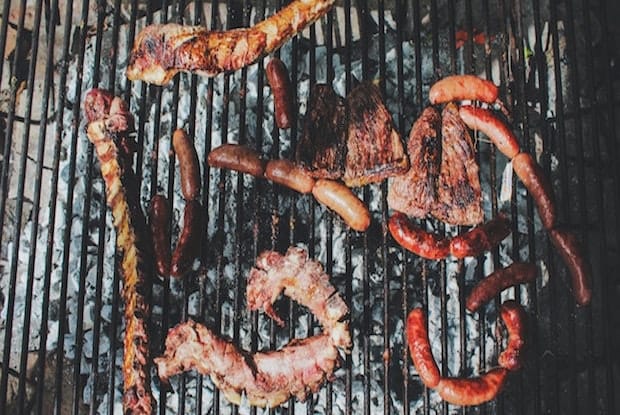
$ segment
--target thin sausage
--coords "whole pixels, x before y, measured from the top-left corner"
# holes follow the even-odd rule
[[[177,129],[173,134],[173,147],[179,161],[181,188],[185,200],[194,200],[199,198],[201,186],[200,167],[198,157],[194,145],[183,129]]]
[[[463,258],[471,256],[477,256],[499,244],[504,238],[510,234],[510,222],[505,215],[498,215],[497,217],[464,233],[453,238],[450,242],[450,253],[457,258]]]
[[[550,231],[551,241],[562,257],[571,275],[573,292],[576,302],[580,305],[586,305],[590,303],[592,294],[591,287],[591,272],[590,265],[583,253],[581,246],[574,233],[564,229],[558,228]]]
[[[491,111],[482,108],[465,105],[460,107],[459,112],[461,118],[470,129],[483,132],[508,159],[512,160],[520,151],[519,142],[514,134],[501,120],[494,116]]]
[[[515,172],[535,201],[540,218],[545,229],[549,230],[553,228],[557,221],[556,208],[553,199],[553,191],[550,183],[543,171],[533,158],[529,153],[520,153],[512,159],[512,165]]]
[[[441,377],[438,367],[433,356],[428,334],[425,315],[421,308],[415,308],[408,314],[406,330],[407,341],[412,359],[421,380],[429,388],[433,388],[437,386]]]
[[[442,259],[447,257],[449,253],[450,240],[417,227],[408,219],[406,215],[400,212],[396,212],[389,218],[388,227],[394,239],[403,247],[421,257],[428,259]]]
[[[525,263],[515,262],[509,266],[495,271],[491,274],[477,283],[467,298],[466,303],[466,307],[469,311],[474,312],[481,306],[493,298],[506,288],[520,284],[527,283],[534,281],[537,273],[537,269],[535,265],[530,263]]]
[[[525,345],[526,317],[526,313],[524,309],[520,304],[513,300],[508,300],[501,305],[500,312],[501,317],[508,332],[508,341],[506,349],[499,354],[498,361],[499,365],[504,368],[513,371],[520,369],[523,362],[523,356],[522,351]]]
[[[201,223],[202,209],[201,205],[198,201],[193,200],[185,202],[183,228],[172,256],[171,265],[171,275],[175,277],[181,277],[189,271],[196,258],[198,257],[201,245],[201,234],[202,228]]]
[[[280,59],[273,57],[266,66],[266,75],[274,97],[274,112],[276,124],[278,128],[285,129],[290,128],[293,122],[292,88],[287,69],[284,63]]]
[[[167,199],[162,195],[154,195],[151,201],[149,212],[150,220],[150,225],[152,236],[154,253],[157,272],[162,276],[170,276],[171,255],[170,248],[170,208]]]
[[[455,101],[470,100],[475,100],[485,102],[490,104],[495,102],[498,97],[498,87],[491,81],[483,79],[473,75],[453,75],[442,79],[433,84],[429,91],[429,99],[432,105]]]
[[[371,219],[370,212],[364,203],[346,186],[338,182],[325,179],[318,179],[312,189],[312,193],[316,200],[323,204],[341,216],[346,224],[356,231],[364,232],[369,226]]]
[[[301,193],[308,193],[312,191],[315,181],[306,170],[300,167],[290,160],[283,159],[279,160],[272,160],[267,163],[264,177],[276,183],[283,185]]]
[[[208,158],[208,164],[213,167],[226,168],[259,177],[263,176],[265,167],[265,163],[261,158],[257,152],[243,145],[233,144],[224,144],[210,151]]]
[[[508,371],[503,368],[495,368],[481,376],[467,379],[459,378],[442,378],[437,386],[437,390],[441,398],[451,404],[465,406],[478,405],[491,400],[495,398],[503,385]]]

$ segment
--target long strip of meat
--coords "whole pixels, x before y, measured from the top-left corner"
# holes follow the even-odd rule
[[[151,254],[146,222],[139,202],[137,185],[127,152],[128,133],[133,127],[133,118],[129,113],[125,102],[106,91],[93,89],[86,95],[84,107],[88,122],[86,134],[95,147],[106,189],[107,203],[111,208],[117,235],[117,248],[121,253],[120,267],[123,278],[123,287],[122,294],[125,305],[124,316],[126,325],[125,329],[123,362],[124,390],[123,401],[124,413],[139,414],[152,414],[154,400],[150,390],[147,321],[150,311],[148,298],[150,289],[152,267],[146,260]]]
[[[281,292],[305,306],[313,313],[324,328],[324,333],[303,340],[295,339],[280,350],[249,354],[240,350],[231,342],[221,338],[207,328],[192,321],[180,324],[169,331],[166,341],[166,350],[163,356],[155,359],[159,376],[163,381],[183,371],[194,369],[205,375],[210,375],[214,383],[231,402],[240,404],[243,393],[251,405],[266,407],[276,407],[292,396],[303,401],[309,393],[315,393],[324,381],[330,379],[339,361],[339,348],[347,353],[351,346],[351,340],[346,319],[349,310],[318,262],[309,260],[307,251],[292,246],[285,255],[271,251],[264,252],[257,258],[256,265],[249,273],[247,289],[248,307],[253,310],[261,308],[279,323],[283,323],[275,313],[272,304]]]
[[[140,80],[159,85],[167,84],[179,71],[194,72],[204,76],[214,76],[225,71],[234,71],[253,63],[263,56],[279,48],[289,39],[329,11],[336,0],[295,0],[275,14],[252,27],[220,31],[211,31],[204,27],[196,26],[184,26],[177,24],[153,25],[148,26],[139,33],[129,57],[129,62],[126,73],[128,80]]]

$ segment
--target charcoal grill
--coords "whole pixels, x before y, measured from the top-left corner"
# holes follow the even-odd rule
[[[284,301],[279,308],[288,316],[286,329],[278,329],[266,317],[244,310],[245,276],[258,252],[303,243],[318,258],[350,305],[354,347],[334,379],[304,404],[292,400],[273,413],[617,413],[620,407],[619,365],[620,315],[613,304],[620,291],[616,270],[620,265],[620,166],[618,160],[619,92],[618,51],[620,7],[613,1],[495,1],[343,0],[334,11],[278,51],[296,83],[295,100],[303,114],[310,84],[331,81],[343,95],[360,80],[377,80],[404,138],[425,104],[430,83],[451,73],[477,73],[498,83],[523,147],[535,155],[552,180],[563,223],[578,231],[593,265],[594,293],[591,307],[577,308],[569,291],[569,277],[539,223],[532,202],[516,179],[501,179],[507,161],[482,139],[477,142],[487,217],[507,210],[514,226],[508,241],[484,257],[465,261],[425,262],[397,246],[387,232],[387,183],[358,190],[373,212],[373,223],[367,234],[354,233],[316,203],[273,184],[206,167],[208,149],[228,140],[248,144],[269,157],[291,157],[300,132],[299,123],[288,132],[278,132],[271,112],[272,100],[263,75],[264,63],[211,79],[183,74],[164,89],[124,80],[127,52],[138,30],[151,22],[175,21],[221,29],[249,25],[283,6],[282,1],[186,2],[10,0],[3,2],[0,29],[0,142],[2,146],[0,190],[0,342],[0,413],[120,413],[121,306],[112,230],[97,163],[84,133],[83,95],[97,85],[127,99],[135,116],[139,149],[135,162],[144,208],[154,193],[166,193],[175,203],[174,227],[178,222],[181,202],[174,156],[168,149],[172,129],[186,127],[200,152],[204,184],[202,202],[208,213],[200,267],[183,281],[157,281],[153,287],[152,354],[161,353],[166,330],[191,315],[250,350],[279,347],[291,338],[311,335],[319,328],[305,310]],[[476,316],[465,312],[464,298],[475,281],[511,259],[537,263],[540,275],[537,282],[508,292],[504,297],[518,297],[528,310],[530,344],[524,369],[511,377],[502,395],[486,405],[468,409],[447,405],[422,386],[404,346],[403,321],[411,307],[421,304],[430,312],[431,334],[443,374],[469,377],[493,365],[501,344],[494,334],[500,297]],[[208,379],[189,372],[166,387],[155,382],[159,413],[248,413],[227,403]],[[428,226],[450,234],[459,230],[429,220]],[[508,200],[498,191],[503,185]]]

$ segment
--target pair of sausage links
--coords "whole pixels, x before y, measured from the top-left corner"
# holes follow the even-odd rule
[[[513,371],[520,369],[523,362],[523,357],[522,350],[525,344],[526,328],[526,313],[523,307],[517,302],[513,300],[507,300],[501,306],[500,311],[500,315],[508,333],[508,340],[506,349],[499,354],[498,361],[499,365],[504,368]]]
[[[293,122],[293,114],[292,89],[291,84],[286,66],[280,59],[273,57],[266,66],[266,76],[274,97],[274,113],[276,124],[280,129],[285,129],[290,128]]]
[[[493,298],[505,289],[519,284],[528,283],[534,281],[538,270],[534,264],[527,263],[516,262],[507,267],[497,270],[477,283],[469,295],[466,300],[466,307],[469,311],[474,312],[481,306]]]
[[[434,388],[439,384],[441,377],[440,372],[432,353],[425,316],[422,308],[415,308],[408,315],[406,327],[406,337],[411,357],[422,382],[429,388]]]
[[[504,215],[500,215],[484,224],[476,227],[467,232],[450,239],[426,231],[416,226],[402,212],[395,212],[388,221],[388,227],[395,240],[402,246],[412,252],[426,259],[444,259],[450,254],[457,258],[463,258],[471,256],[477,256],[497,245],[510,233],[510,222]]]
[[[163,276],[183,277],[190,269],[193,263],[199,254],[201,238],[201,226],[202,208],[200,202],[193,200],[185,201],[183,227],[172,256],[170,250],[170,231],[169,227],[170,211],[167,199],[161,195],[155,195],[151,201],[150,214],[155,260],[158,273]]]
[[[174,150],[179,161],[181,188],[185,200],[197,200],[200,195],[201,184],[199,160],[193,143],[183,129],[177,129],[173,134],[172,142]]]

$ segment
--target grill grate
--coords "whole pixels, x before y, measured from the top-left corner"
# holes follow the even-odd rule
[[[373,213],[373,224],[366,234],[351,232],[310,198],[233,172],[206,169],[208,150],[227,140],[247,144],[271,158],[291,157],[301,131],[295,124],[289,132],[280,132],[273,121],[271,96],[264,80],[264,61],[235,73],[209,79],[183,74],[164,89],[124,79],[127,54],[137,32],[147,24],[171,21],[227,29],[258,22],[284,5],[282,0],[211,2],[109,0],[72,2],[11,0],[3,2],[0,29],[0,141],[2,148],[0,187],[0,413],[116,413],[120,410],[121,305],[111,222],[93,149],[86,139],[81,105],[86,91],[98,85],[126,98],[136,118],[137,153],[135,166],[145,208],[152,195],[164,192],[176,207],[170,226],[178,226],[181,201],[170,137],[172,129],[184,128],[194,137],[203,169],[203,205],[207,213],[200,269],[184,280],[157,282],[153,288],[152,354],[160,355],[167,329],[192,315],[251,351],[282,346],[290,338],[311,336],[318,328],[311,315],[291,302],[280,304],[288,316],[286,329],[280,329],[262,315],[244,310],[245,276],[259,253],[269,248],[283,252],[290,244],[305,243],[312,257],[319,258],[352,309],[353,354],[347,355],[334,381],[302,405],[291,398],[287,406],[269,413],[611,413],[620,405],[619,362],[613,351],[620,347],[620,316],[611,303],[620,288],[614,269],[618,269],[620,222],[615,214],[620,208],[618,149],[619,76],[615,65],[620,34],[613,24],[620,16],[620,8],[612,1],[498,1],[342,0],[330,14],[275,53],[287,63],[296,86],[294,100],[303,115],[310,84],[328,81],[344,95],[360,80],[377,79],[402,136],[406,138],[433,81],[450,73],[477,73],[498,83],[523,147],[536,155],[553,182],[562,221],[578,231],[593,264],[593,302],[589,308],[575,308],[565,269],[541,228],[533,203],[513,177],[509,201],[501,201],[499,190],[506,159],[481,138],[478,148],[487,218],[507,209],[514,225],[508,242],[478,260],[425,262],[397,246],[387,233],[387,183],[358,190]],[[435,393],[424,389],[403,345],[403,322],[412,306],[421,304],[430,315],[430,329],[443,374],[470,376],[491,366],[501,346],[494,333],[500,297],[479,316],[465,313],[464,300],[473,282],[510,259],[537,263],[542,279],[510,292],[528,309],[530,346],[526,366],[511,378],[499,399],[478,408],[458,408],[440,402]],[[191,372],[155,394],[159,413],[247,413],[246,408],[231,406],[208,380]],[[427,225],[446,233],[461,231],[429,220]],[[469,40],[457,45],[457,34]]]

